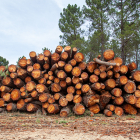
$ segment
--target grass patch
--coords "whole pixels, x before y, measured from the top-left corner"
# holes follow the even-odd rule
[[[40,120],[38,119],[36,119],[36,123],[40,123]]]

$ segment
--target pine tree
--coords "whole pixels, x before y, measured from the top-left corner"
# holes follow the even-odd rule
[[[70,4],[66,7],[68,8],[64,8],[62,13],[60,13],[59,26],[59,28],[63,34],[64,35],[60,35],[60,39],[62,40],[60,43],[60,45],[64,46],[68,45],[73,47],[77,47],[79,48],[81,47],[84,40],[85,39],[81,37],[82,33],[84,32],[81,28],[82,24],[84,23],[83,18],[83,14],[79,6],[78,8],[76,4],[74,5],[70,5]]]
[[[108,22],[109,20],[107,16],[109,9],[109,5],[111,0],[86,0],[86,2],[87,6],[83,6],[83,10],[85,15],[85,19],[89,19],[92,23],[91,22],[90,31],[96,32],[95,31],[99,32],[98,33],[98,34],[96,33],[98,39],[99,37],[100,42],[98,47],[101,49],[101,54],[103,57],[103,53],[105,49],[105,46],[109,38],[108,36],[109,34],[108,26]],[[94,46],[92,46],[93,48],[94,50]]]
[[[112,3],[111,15],[112,19],[112,24],[114,28],[114,33],[120,44],[121,56],[122,59],[124,64],[125,64],[128,59],[129,61],[131,56],[132,58],[133,54],[132,55],[134,48],[134,46],[129,42],[132,42],[137,31],[138,29],[139,31],[139,25],[136,26],[136,24],[139,18],[139,13],[140,11],[138,9],[140,1],[138,0],[113,0]],[[131,45],[133,46],[130,46]]]

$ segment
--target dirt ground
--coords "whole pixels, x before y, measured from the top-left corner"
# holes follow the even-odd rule
[[[120,117],[115,115],[111,117],[105,117],[104,115],[100,114],[96,114],[92,117],[88,116],[71,116],[66,118],[62,118],[57,115],[41,115],[40,113],[32,114],[22,113],[18,112],[14,113],[7,113],[5,112],[0,114],[0,139],[3,140],[46,140],[99,140],[135,140],[140,139],[140,114],[135,116],[133,115],[124,115]]]

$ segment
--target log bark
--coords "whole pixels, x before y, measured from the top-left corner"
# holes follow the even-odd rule
[[[100,72],[105,72],[106,70],[106,65],[100,65],[99,68]]]
[[[68,53],[67,52],[63,52],[63,54],[62,52],[60,58],[61,60],[66,62],[68,58]]]
[[[106,60],[106,61],[114,59],[115,54],[113,50],[107,49],[109,50],[106,50],[103,54],[104,60]]]
[[[89,76],[87,72],[83,72],[81,75],[81,77],[83,81],[83,82],[87,82],[89,78]],[[91,77],[91,79],[92,79],[92,78]]]
[[[48,99],[48,103],[51,104],[55,103],[55,100],[53,95],[51,95]]]
[[[129,104],[125,104],[123,107],[125,113],[133,115],[136,115],[137,113],[137,112],[136,108]]]
[[[41,80],[39,79],[43,78],[43,75],[41,71],[42,70],[36,69],[34,70],[33,70],[31,74],[34,79],[37,80]]]
[[[34,65],[33,64],[31,60],[32,59],[27,59],[27,67],[30,66]]]
[[[86,107],[89,107],[95,105],[97,103],[99,103],[99,97],[95,95],[91,95],[87,96],[83,96],[83,102]]]
[[[73,86],[69,86],[67,89],[67,93],[70,94],[68,93],[74,94],[75,92],[75,88]]]
[[[73,77],[72,80],[73,85],[75,85],[80,82],[80,81],[79,77]]]
[[[19,78],[15,78],[17,79],[13,79],[14,85],[16,85],[17,88],[20,88],[24,86],[25,85],[23,81]]]
[[[58,113],[60,109],[59,108],[58,104],[50,104],[47,109],[48,113],[53,114],[54,114]]]
[[[71,64],[66,64],[64,67],[64,69],[66,73],[70,73],[71,72],[73,68]]]
[[[68,116],[70,112],[70,108],[69,107],[65,107],[61,109],[60,112],[60,117],[68,117]]]
[[[17,78],[18,76],[18,74],[16,73],[10,73],[10,78],[13,79]]]
[[[49,91],[47,87],[43,84],[37,84],[36,87],[36,91],[39,93],[49,93]]]
[[[43,107],[46,111],[49,105],[49,103],[48,102],[44,102],[43,104],[42,102],[42,109]]]
[[[68,63],[72,65],[73,67],[76,66],[77,63],[75,59],[71,59]]]
[[[14,87],[13,84],[14,86],[12,79],[10,77],[6,76],[6,78],[3,78],[2,83],[2,85],[12,87],[10,88]]]
[[[140,97],[138,97],[136,103],[135,102],[135,107],[140,108]]]
[[[78,103],[74,105],[76,106],[73,107],[73,111],[76,115],[80,115],[84,114],[85,110],[85,108],[82,104]]]
[[[36,87],[36,83],[33,81],[29,81],[26,85],[26,89],[28,92],[32,92]]]
[[[67,86],[70,86],[72,84],[72,80],[69,76],[68,78],[67,76],[66,81]]]
[[[112,95],[118,97],[120,97],[122,94],[122,90],[119,88],[114,88],[111,92]]]
[[[66,74],[63,70],[59,70],[57,73],[57,77],[61,80],[65,80],[67,75]]]
[[[60,80],[60,79],[56,77],[55,79],[54,77],[54,83],[59,84]],[[67,79],[67,78],[66,77],[66,79]]]
[[[27,111],[30,112],[36,112],[36,111],[41,109],[41,107],[40,106],[33,103],[28,103],[26,107]]]
[[[59,45],[59,46],[56,47],[55,52],[59,54],[61,54],[63,50],[63,47]]]
[[[81,83],[77,83],[75,86],[76,91],[77,90],[80,90],[82,88],[82,84]]]
[[[136,69],[137,67],[137,66],[135,62],[131,62],[133,63],[128,64],[128,68],[129,72],[130,72]]]
[[[17,111],[17,108],[15,103],[8,103],[6,107],[7,112],[8,111],[13,111],[11,112]]]
[[[68,101],[65,97],[61,96],[63,97],[60,97],[59,101],[59,105],[63,107],[66,107],[68,105]]]
[[[113,112],[115,110],[115,106],[112,104],[108,104],[105,108]]]
[[[107,71],[107,78],[111,79],[112,77],[113,79],[113,72],[114,71],[111,70]]]
[[[45,57],[46,57],[50,58],[51,56],[51,52],[49,50],[45,50],[43,53]]]
[[[25,68],[27,67],[27,60],[23,58],[19,60],[18,63],[19,66],[24,69]]]
[[[94,104],[94,105],[89,107],[88,109],[93,113],[96,114],[100,112],[100,108],[98,104]]]
[[[14,101],[18,101],[20,99],[21,95],[21,93],[19,89],[14,89],[11,93],[11,99]]]
[[[15,73],[17,70],[17,66],[12,64],[8,66],[8,71],[11,73]]]
[[[54,72],[58,67],[59,70],[63,70],[66,63],[64,62],[66,61],[58,61],[58,66],[57,68],[56,66]]]
[[[72,93],[68,93],[66,96],[67,101],[69,102],[73,101],[73,94]]]
[[[28,82],[33,80],[33,78],[29,76],[27,76],[24,81],[26,82],[24,83],[28,83]]]
[[[87,70],[89,73],[93,73],[94,71],[97,67],[97,63],[93,62],[88,62],[87,65]]]
[[[86,62],[80,62],[78,65],[78,66],[82,71],[86,70],[87,65]]]
[[[92,74],[89,78],[89,80],[91,83],[95,83],[98,82],[99,79],[98,76],[93,74],[93,76]]]
[[[53,53],[51,56],[51,63],[52,65],[56,63],[60,60],[60,55],[57,53]]]
[[[26,92],[26,91],[22,91],[24,92],[21,92],[21,98],[27,98],[31,95]]]
[[[125,74],[123,75],[127,74],[128,70],[128,67],[125,65],[121,65],[120,70],[120,72],[122,75]]]
[[[111,90],[111,89],[115,88],[116,84],[115,80],[113,79],[109,79],[105,81],[105,85],[107,90]]]
[[[117,106],[116,108],[115,106],[115,110],[114,113],[119,116],[122,116],[124,112],[122,108]]]
[[[136,90],[134,93],[135,97],[139,98],[140,96],[140,90]]]
[[[37,98],[38,96],[38,92],[35,90],[34,89],[31,93],[31,97],[33,98]]]
[[[65,80],[61,81],[60,82],[60,86],[62,90],[66,89],[67,85]]]
[[[124,89],[126,93],[134,93],[136,90],[136,86],[134,82],[130,80],[128,80],[127,84],[124,85]]]
[[[38,64],[43,65],[45,63],[44,58],[44,54],[38,54],[37,57],[37,63],[40,63]]]
[[[103,81],[106,79],[107,75],[107,73],[105,72],[101,72],[100,75],[100,80]]]
[[[90,86],[88,84],[84,84],[84,86],[83,84],[81,90],[83,94],[88,93],[89,89],[90,91]]]
[[[107,109],[106,110],[105,108],[104,113],[107,117],[111,117],[112,115],[112,111],[111,111]]]
[[[29,53],[30,58],[34,64],[35,63],[37,62],[36,56],[37,58],[36,52],[32,51]]]
[[[45,63],[43,66],[43,67],[45,70],[49,70],[50,66],[48,63]]]
[[[81,95],[76,95],[73,97],[73,101],[76,105],[76,103],[81,103],[82,102],[82,98]]]
[[[61,99],[60,98],[60,97],[64,96],[60,93],[55,93],[54,95],[54,99],[57,100]]]
[[[126,102],[130,104],[135,104],[137,100],[137,99],[134,95],[130,94],[126,94],[123,96],[125,101]]]
[[[7,102],[11,102],[11,94],[9,93],[5,93],[3,96],[4,101]]]
[[[64,67],[65,63],[63,64],[61,63],[64,61],[59,61],[57,65],[57,63],[53,64],[50,70],[50,71],[54,71],[53,72],[59,67]],[[61,64],[62,65],[59,64],[60,62]]]
[[[120,97],[115,97],[113,100],[113,104],[116,105],[122,105],[124,103],[124,99],[121,95]]]
[[[120,67],[123,63],[123,61],[120,57],[116,57],[115,59],[114,57],[114,62],[117,63],[119,63]]]
[[[5,106],[5,102],[3,98],[0,98],[0,107],[4,107]]]
[[[138,70],[132,73],[132,79],[136,81],[136,82],[140,82],[140,70]]]
[[[78,67],[74,67],[72,70],[72,75],[76,77],[79,77],[81,74],[81,69]]]
[[[51,86],[51,91],[55,93],[62,91],[61,90],[61,88],[59,84],[55,83],[54,82]]]
[[[1,86],[0,88],[1,92],[6,92],[4,93],[9,92],[11,91],[11,88],[7,86]]]
[[[104,65],[109,66],[119,66],[121,64],[113,62],[109,62],[101,61],[100,59],[96,58],[94,58],[94,62],[96,62],[96,64]]]
[[[81,53],[79,52],[74,55],[74,59],[77,61],[75,62],[79,62],[78,63],[83,61],[84,59],[84,55]]]
[[[111,99],[112,96],[111,95],[108,91],[105,91],[101,96],[100,94],[99,106],[100,104],[100,109],[103,110],[107,104],[108,104]]]
[[[100,71],[97,67],[94,71],[94,74],[98,76],[99,76],[101,72]]]
[[[128,81],[128,78],[124,75],[122,76],[121,76],[117,79],[116,80],[116,84],[119,86],[126,85]]]

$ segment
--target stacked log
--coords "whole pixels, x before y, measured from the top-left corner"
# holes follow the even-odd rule
[[[60,116],[67,117],[72,110],[76,115],[81,115],[85,113],[85,109],[89,109],[93,113],[95,114],[100,112],[104,114],[109,117],[114,113],[120,116],[124,113],[129,114],[137,114],[140,107],[140,71],[136,69],[136,64],[137,63],[133,62],[127,65],[123,65],[123,60],[119,57],[115,57],[115,53],[111,50],[106,50],[103,54],[104,59],[102,62],[100,59],[100,55],[92,61],[88,63],[84,62],[84,56],[81,52],[77,52],[77,48],[72,48],[69,46],[64,47],[60,46],[57,46],[55,52],[51,53],[49,50],[45,50],[42,54],[38,54],[33,51],[29,53],[29,59],[23,58],[18,61],[18,66],[12,64],[8,66],[7,70],[5,66],[0,66],[0,71],[5,72],[5,74],[8,69],[9,75],[6,75],[6,77],[0,76],[0,110],[15,111],[19,110],[20,111],[36,112],[38,110],[42,111],[42,113],[46,112],[52,114],[60,113]]]

